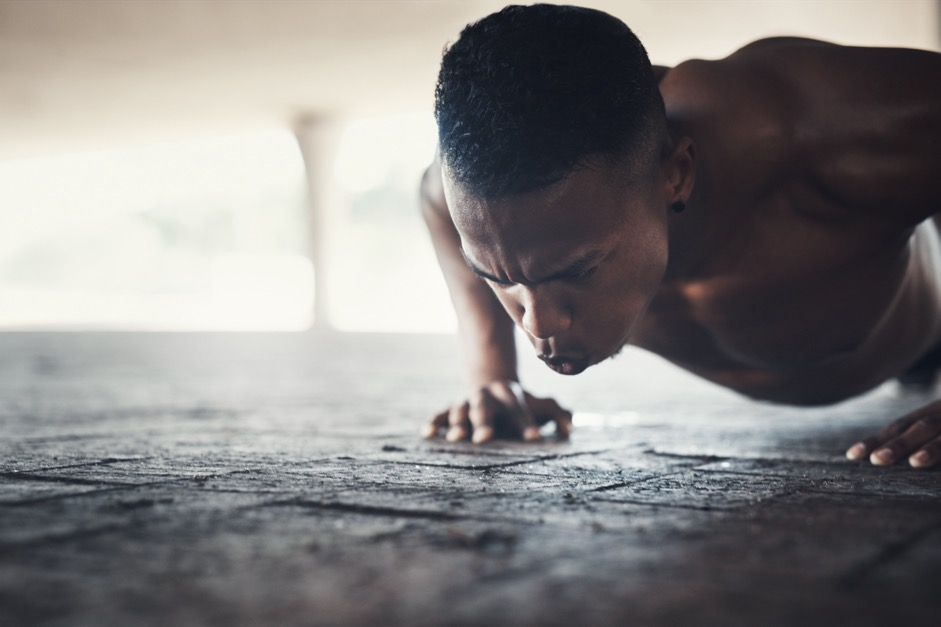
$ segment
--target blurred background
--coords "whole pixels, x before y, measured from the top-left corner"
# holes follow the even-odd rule
[[[436,70],[443,47],[468,23],[504,6],[504,1],[160,1],[0,0],[0,330],[306,330],[313,326],[347,331],[446,332],[456,328],[448,297],[417,209],[418,180],[434,152],[435,132],[431,110]],[[620,0],[581,2],[621,17],[643,40],[654,63],[671,65],[687,58],[721,58],[753,39],[782,34],[809,36],[841,43],[940,49],[941,3],[936,0],[722,1]]]

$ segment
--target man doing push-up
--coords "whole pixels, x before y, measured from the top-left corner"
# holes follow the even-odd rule
[[[436,92],[435,112],[439,131],[438,155],[422,181],[422,209],[456,309],[465,346],[470,387],[466,396],[425,426],[425,435],[485,442],[504,430],[526,439],[539,439],[539,426],[553,421],[563,437],[571,428],[571,415],[552,400],[532,397],[518,386],[513,325],[521,328],[539,356],[552,370],[572,376],[614,355],[628,344],[645,348],[702,377],[753,398],[804,405],[832,403],[855,396],[912,369],[931,374],[941,346],[941,239],[935,217],[941,209],[941,55],[927,51],[847,47],[806,39],[780,38],[757,41],[718,61],[691,60],[672,68],[652,67],[640,42],[623,22],[597,10],[537,4],[507,8],[467,27],[443,56]],[[941,463],[941,402],[934,402],[850,447],[847,456],[885,466],[906,458],[915,467]]]

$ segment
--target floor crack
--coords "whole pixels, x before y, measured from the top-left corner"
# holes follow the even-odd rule
[[[304,499],[289,499],[264,503],[258,507],[288,507],[292,506],[369,515],[405,518],[412,518],[434,520],[467,520],[472,518],[480,520],[480,518],[432,510],[415,510],[341,502]]]

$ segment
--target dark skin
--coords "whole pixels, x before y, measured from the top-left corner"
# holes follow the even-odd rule
[[[423,211],[457,312],[468,361],[469,393],[425,425],[424,435],[486,442],[503,431],[534,441],[541,426],[552,421],[563,438],[571,432],[571,414],[552,400],[535,398],[519,388],[512,325],[519,325],[545,363],[562,374],[577,374],[630,344],[645,348],[702,377],[756,399],[806,405],[830,403],[855,396],[900,373],[941,340],[941,240],[934,218],[941,209],[937,188],[941,172],[941,55],[924,51],[843,47],[809,40],[784,38],[759,41],[720,61],[688,61],[672,69],[658,68],[669,130],[660,162],[641,172],[591,157],[559,184],[505,199],[476,198],[454,183],[438,160],[428,170],[422,184]],[[846,456],[884,466],[905,459],[914,467],[930,467],[941,463],[941,404],[940,400],[901,418],[848,450]],[[678,202],[686,204],[682,214],[670,209]]]

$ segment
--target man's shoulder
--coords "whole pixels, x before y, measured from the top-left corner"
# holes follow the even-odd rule
[[[771,133],[785,137],[792,136],[794,86],[792,77],[776,65],[781,55],[774,52],[775,48],[792,45],[798,41],[792,38],[777,38],[757,41],[725,58],[716,60],[690,59],[675,66],[663,77],[660,84],[669,119],[673,122],[690,125],[690,131],[700,135],[711,136],[715,134],[740,142],[750,143],[748,137],[757,138]]]
[[[793,36],[778,36],[756,40],[741,47],[728,56],[725,60],[736,61],[747,61],[780,60],[782,53],[809,53],[816,54],[825,53],[843,47],[831,42],[809,38]]]
[[[815,89],[829,85],[847,87],[857,85],[873,87],[883,82],[903,81],[910,77],[921,86],[929,76],[937,76],[941,69],[941,56],[938,52],[902,47],[871,47],[839,44],[821,40],[799,37],[771,37],[757,40],[743,46],[724,58],[712,60],[693,59],[679,64],[669,74],[692,81],[700,75],[713,79],[720,78],[765,76],[789,83],[791,89],[805,87]]]
[[[721,68],[740,68],[772,75],[788,84],[789,88],[807,94],[846,96],[880,96],[889,100],[937,92],[941,82],[932,77],[941,76],[941,54],[931,51],[901,47],[879,47],[847,45],[799,37],[777,37],[754,41],[714,64]]]
[[[784,173],[827,196],[833,205],[851,211],[896,216],[908,223],[918,222],[938,206],[932,199],[941,171],[933,152],[941,136],[941,79],[941,54],[913,49],[844,46],[815,40],[783,37],[755,41],[723,59],[712,61],[693,60],[676,66],[661,82],[669,117],[680,131],[694,136],[726,169],[749,172],[749,180],[766,180],[778,185]]]
[[[788,126],[793,138],[824,139],[829,143],[835,140],[835,130],[844,138],[854,139],[859,135],[901,130],[897,126],[910,126],[937,138],[941,97],[941,53],[916,49],[849,46],[800,37],[775,37],[755,41],[716,61],[693,59],[679,64],[662,79],[661,86],[668,111],[678,116],[706,116],[715,121],[726,119],[737,121],[744,115]]]

